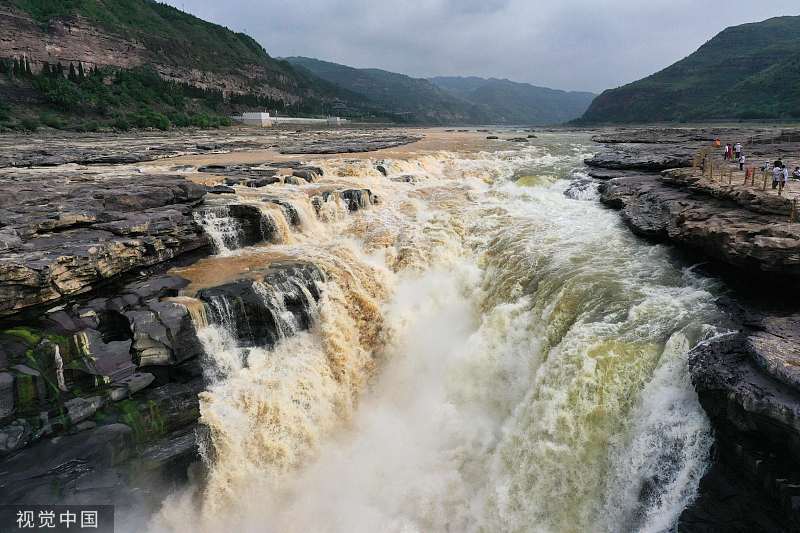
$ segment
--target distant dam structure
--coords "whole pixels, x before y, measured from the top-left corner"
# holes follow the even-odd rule
[[[314,118],[292,117],[285,117],[271,116],[269,112],[246,112],[239,115],[230,117],[234,120],[243,124],[264,127],[270,127],[281,124],[314,125],[327,125],[334,126],[344,124],[349,120],[339,117]]]

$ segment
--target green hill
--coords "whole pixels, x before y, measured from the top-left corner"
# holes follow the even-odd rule
[[[378,69],[358,69],[334,63],[303,57],[289,57],[288,62],[340,87],[362,95],[369,101],[382,108],[414,122],[449,124],[453,123],[488,124],[548,124],[564,122],[580,116],[586,109],[594,96],[590,93],[568,92],[538,87],[532,85],[504,80],[469,77],[440,77],[428,79],[415,78]]]
[[[358,69],[330,62],[304,57],[291,57],[285,59],[291,64],[349,91],[359,94],[375,105],[410,122],[442,124],[453,123],[477,123],[490,121],[490,116],[481,107],[457,98],[425,79],[415,78],[378,69]]]
[[[465,100],[485,107],[493,114],[495,122],[513,124],[542,124],[566,122],[581,116],[586,110],[596,95],[588,92],[571,92],[540,87],[525,83],[514,82],[506,79],[471,77],[437,77],[430,79],[433,83]]]
[[[800,16],[787,16],[725,29],[686,58],[661,71],[636,82],[604,92],[595,99],[580,121],[584,123],[653,122],[660,121],[690,121],[716,119],[800,119]]]
[[[167,127],[193,124],[203,126],[228,123],[224,115],[255,108],[301,115],[335,114],[362,119],[391,120],[388,115],[363,103],[362,97],[292,67],[289,63],[273,58],[251,37],[205,21],[167,5],[149,0],[7,0],[0,5],[0,51],[0,128],[30,129],[43,123],[51,126],[94,129],[102,125]]]

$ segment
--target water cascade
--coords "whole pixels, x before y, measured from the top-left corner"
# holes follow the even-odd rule
[[[170,498],[150,526],[153,531],[566,531],[661,531],[669,529],[694,496],[708,460],[713,436],[688,379],[685,361],[689,347],[717,333],[716,285],[677,263],[665,247],[644,245],[624,228],[615,214],[593,203],[591,185],[565,196],[571,180],[578,179],[589,139],[577,134],[541,134],[534,144],[503,151],[429,152],[396,159],[324,160],[324,179],[345,181],[356,194],[327,195],[317,204],[303,200],[303,216],[274,199],[293,224],[326,222],[326,228],[306,229],[301,242],[271,246],[273,258],[236,281],[196,292],[204,308],[200,334],[207,355],[209,387],[200,398],[205,431],[201,449],[208,473],[205,480]],[[355,212],[346,218],[323,216],[329,201]]]

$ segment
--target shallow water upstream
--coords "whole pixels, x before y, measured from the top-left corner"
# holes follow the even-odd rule
[[[582,158],[594,149],[585,135],[541,134],[530,146],[467,152],[427,151],[383,161],[388,177],[380,175],[373,160],[328,159],[321,163],[327,179],[372,189],[381,202],[352,216],[331,207],[323,223],[308,220],[283,242],[228,251],[187,270],[189,276],[234,276],[275,257],[313,263],[325,273],[311,329],[281,339],[274,348],[239,346],[229,324],[208,325],[200,332],[207,354],[209,389],[201,397],[202,452],[209,474],[204,482],[171,497],[151,523],[152,531],[661,531],[670,527],[693,496],[705,468],[712,440],[708,423],[689,382],[685,361],[690,346],[716,333],[715,285],[676,263],[665,248],[644,243],[625,230],[616,213],[600,207],[591,184],[564,195],[572,180],[581,178]],[[287,315],[285,328],[292,334],[292,317]],[[218,217],[213,226],[225,237]]]

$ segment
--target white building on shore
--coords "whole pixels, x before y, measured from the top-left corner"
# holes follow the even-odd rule
[[[267,112],[246,112],[239,116],[230,117],[236,121],[248,125],[263,127],[271,127],[277,124],[318,125],[339,125],[347,123],[347,119],[339,117],[315,118],[287,117],[273,117]]]

